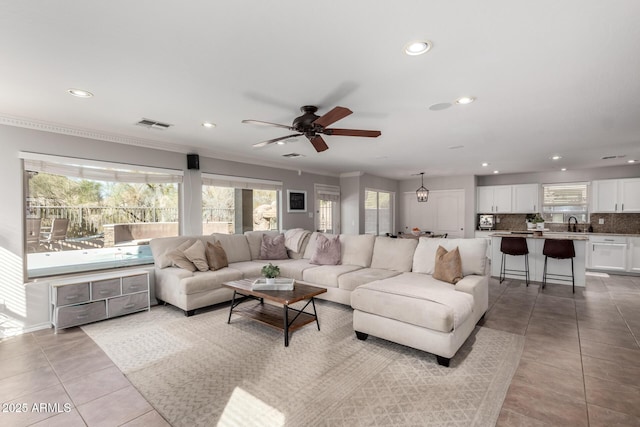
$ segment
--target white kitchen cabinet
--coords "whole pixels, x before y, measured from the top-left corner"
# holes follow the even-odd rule
[[[620,179],[621,205],[621,212],[627,213],[630,212],[640,212],[640,179]]]
[[[638,273],[640,273],[640,237],[629,237],[629,250],[628,267],[628,271]]]
[[[617,271],[627,271],[627,238],[622,236],[590,236],[589,240],[588,257],[588,267],[593,269]]]
[[[539,184],[524,184],[520,185],[512,185],[512,213],[535,213],[539,211]]]
[[[601,180],[593,181],[592,186],[592,212],[605,213],[625,213],[640,212],[640,178],[633,178],[629,179],[623,179]]]
[[[477,213],[512,213],[512,186],[508,185],[502,186],[485,186],[477,188]]]

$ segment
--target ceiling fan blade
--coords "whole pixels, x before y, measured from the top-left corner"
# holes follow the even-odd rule
[[[325,141],[324,140],[320,135],[310,135],[312,136],[307,136],[307,137],[318,153],[326,150],[329,148]]]
[[[253,144],[253,147],[257,148],[266,146],[267,145],[278,142],[279,141],[298,136],[303,135],[298,133],[269,140]]]
[[[327,135],[353,136],[362,137],[377,137],[381,135],[381,132],[376,130],[365,130],[343,129],[330,128],[328,129],[324,129],[323,133]]]
[[[283,128],[291,130],[294,130],[291,126],[279,124],[263,121],[248,119],[244,120],[242,120],[242,123],[254,124],[264,126],[271,126]]]
[[[343,118],[353,113],[347,108],[338,106],[335,107],[327,113],[317,119],[312,123],[322,127],[326,127]]]

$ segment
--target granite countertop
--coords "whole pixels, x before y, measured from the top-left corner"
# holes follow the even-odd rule
[[[640,237],[640,234],[628,233],[613,233],[591,232],[579,232],[557,231],[549,231],[545,230],[543,234],[547,236],[552,235],[567,235],[584,236],[588,238],[588,236],[609,236],[632,237]],[[532,234],[534,230],[475,230],[480,231],[490,232],[494,234],[498,233],[501,234],[523,234],[527,235]]]
[[[545,232],[539,235],[529,233],[525,232],[497,232],[490,235],[492,237],[524,237],[528,239],[544,239],[565,240],[584,241],[588,241],[589,239],[588,235],[584,235],[587,233],[574,233],[577,235],[561,235],[561,233],[555,234],[555,235],[550,232]]]

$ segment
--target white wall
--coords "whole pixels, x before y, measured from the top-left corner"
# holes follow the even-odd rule
[[[0,199],[2,203],[0,214],[0,335],[21,329],[30,330],[48,326],[48,288],[45,279],[24,284],[24,236],[23,213],[24,205],[21,161],[18,156],[20,151],[39,153],[171,169],[183,170],[185,174],[181,205],[183,220],[181,227],[183,234],[200,234],[202,225],[201,207],[201,172],[283,181],[284,193],[288,189],[306,190],[308,197],[308,212],[314,212],[314,183],[339,185],[339,178],[309,174],[288,170],[200,157],[200,171],[187,170],[186,154],[141,147],[16,127],[0,125],[0,144],[2,151],[0,158]],[[283,228],[314,228],[314,217],[306,213],[287,214],[285,204],[282,211]]]

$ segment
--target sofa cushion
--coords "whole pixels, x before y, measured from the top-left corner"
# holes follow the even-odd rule
[[[226,253],[229,263],[244,261],[251,261],[251,250],[250,252],[248,241],[245,235],[241,234],[230,234],[214,233],[204,238],[213,243],[217,240],[219,240]]]
[[[297,280],[303,280],[303,272],[308,269],[313,268],[319,268],[319,265],[311,264],[308,259],[300,259],[298,260],[292,260],[288,262],[284,263],[279,263],[278,265],[280,269],[280,276],[286,278],[291,278]]]
[[[451,251],[448,251],[441,246],[437,248],[433,278],[435,279],[444,281],[448,283],[455,284],[462,279],[462,265],[458,247]]]
[[[435,256],[437,249],[440,245],[448,251],[452,250],[457,246],[459,250],[462,264],[462,272],[464,277],[471,274],[482,275],[486,275],[486,239],[482,238],[458,239],[442,239],[421,237],[414,253],[412,271],[418,273],[433,274],[435,265]]]
[[[340,264],[341,254],[340,236],[326,236],[321,234],[317,236],[316,245],[316,249],[309,262],[312,264],[325,265],[336,265]]]
[[[454,286],[437,280],[428,275],[412,273],[403,273],[394,277],[369,283],[358,287],[351,293],[351,304],[354,309],[426,328],[448,333],[464,322],[472,313],[474,301],[470,294],[456,291]]]
[[[219,241],[217,241],[214,243],[207,241],[206,252],[205,252],[207,260],[208,265],[211,270],[218,270],[225,267],[229,265],[225,250],[224,249]]]
[[[229,267],[238,270],[242,272],[244,278],[256,278],[262,276],[261,270],[263,266],[270,262],[266,260],[263,261],[259,260],[253,261],[244,261],[230,264]],[[280,268],[283,263],[287,263],[293,260],[285,260],[273,261],[272,263]]]
[[[338,277],[338,288],[350,291],[354,290],[357,287],[367,283],[392,277],[400,274],[400,272],[391,270],[375,268],[362,268],[355,271],[343,274]]]
[[[285,246],[285,239],[284,234],[280,234],[272,235],[264,233],[262,239],[260,250],[260,255],[259,259],[266,260],[277,260],[288,259],[287,250]]]
[[[384,269],[402,272],[407,272],[411,271],[414,253],[418,242],[416,239],[401,239],[379,236],[375,240],[371,263],[371,268]]]
[[[209,265],[207,261],[205,246],[201,240],[196,240],[192,245],[185,249],[183,251],[184,256],[195,265],[198,271],[209,271]]]
[[[348,234],[340,234],[341,250],[341,263],[345,265],[354,265],[362,267],[370,267],[371,263],[375,240],[376,236],[371,234],[354,235]]]
[[[193,272],[197,270],[197,268],[188,258],[185,254],[184,251],[191,247],[194,241],[192,240],[185,241],[174,249],[167,252],[166,256],[171,262],[171,266],[177,267]]]
[[[361,267],[352,265],[323,265],[316,268],[303,270],[303,281],[316,285],[319,285],[329,287],[338,287],[338,279],[340,275],[361,269]]]

